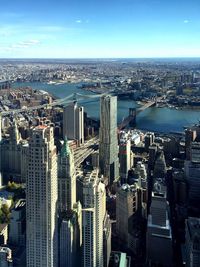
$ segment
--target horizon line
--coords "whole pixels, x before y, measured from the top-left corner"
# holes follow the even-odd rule
[[[147,57],[0,57],[0,61],[2,59],[180,59],[178,58],[182,59],[182,58],[200,59],[200,56],[151,56]]]

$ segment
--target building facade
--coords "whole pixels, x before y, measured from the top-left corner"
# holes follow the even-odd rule
[[[82,208],[80,202],[77,202],[74,206],[72,210],[64,211],[62,212],[61,217],[61,221],[59,233],[60,234],[59,243],[59,266],[62,267],[70,267],[81,266],[81,256],[82,234]]]
[[[58,157],[58,199],[59,211],[69,210],[73,210],[73,206],[76,201],[76,178],[75,174],[74,157],[73,153],[70,148],[67,139],[65,138],[63,146],[62,145],[61,151]]]
[[[160,264],[164,267],[172,267],[172,239],[171,228],[169,222],[167,208],[166,193],[156,192],[152,192],[152,200],[150,209],[150,213],[148,217],[147,232],[146,248],[147,254],[147,260],[154,264]]]
[[[106,197],[105,184],[101,183],[98,177],[98,170],[95,170],[90,173],[85,174],[81,177],[79,177],[78,186],[80,192],[82,189],[82,201],[81,199],[82,205],[82,267],[100,267],[104,266],[103,243],[104,220],[106,216]]]
[[[57,253],[58,249],[57,244],[57,198],[58,194],[57,175],[57,161],[56,148],[54,144],[53,129],[54,128],[41,125],[33,129],[32,137],[29,142],[27,177],[26,208],[26,225],[27,229],[26,236],[27,262],[27,267],[56,267],[58,263],[57,258]]]
[[[69,140],[70,139],[76,140],[79,145],[83,144],[84,142],[84,108],[78,106],[76,101],[69,105],[64,108],[63,117],[63,140],[66,136]]]
[[[112,96],[107,95],[101,97],[100,102],[100,131],[99,154],[99,162],[100,170],[104,177],[108,179],[108,184],[111,184],[119,179],[119,164],[118,153],[119,149],[118,149],[117,126],[117,96]]]
[[[186,238],[185,242],[186,254],[186,267],[199,267],[200,265],[200,218],[190,217],[186,220],[185,224],[186,228]]]

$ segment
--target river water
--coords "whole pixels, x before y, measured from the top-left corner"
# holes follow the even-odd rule
[[[139,129],[153,131],[168,133],[169,132],[182,132],[184,131],[183,127],[191,125],[198,122],[200,119],[200,110],[179,110],[166,108],[161,108],[151,107],[140,113],[137,118],[137,128]],[[39,89],[44,90],[50,93],[59,98],[62,98],[74,93],[80,93],[86,95],[93,93],[78,88],[78,84],[58,84],[60,85],[42,83],[38,82],[25,82],[23,83],[14,83],[12,87],[19,87],[30,86],[34,89]],[[123,118],[127,116],[130,107],[137,107],[137,104],[132,100],[118,100],[118,122],[120,122]],[[88,114],[89,117],[95,118],[99,118],[99,100],[93,100],[91,101],[85,101],[79,104],[84,106],[85,110]]]

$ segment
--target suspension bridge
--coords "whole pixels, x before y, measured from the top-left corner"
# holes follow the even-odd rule
[[[75,94],[70,94],[70,95],[61,99],[58,99],[48,104],[47,103],[36,106],[34,106],[18,109],[11,109],[7,111],[2,111],[0,115],[3,117],[3,116],[14,115],[20,113],[25,113],[40,109],[48,109],[55,106],[65,106],[75,101],[76,101],[80,103],[84,103],[86,100],[90,101],[94,100],[95,101],[103,96],[107,95],[106,93],[100,94],[88,94],[88,95],[77,93],[73,93]],[[162,97],[158,97],[160,98],[155,98],[142,105],[138,108],[137,109],[133,108],[129,108],[129,115],[125,118],[123,120],[118,126],[118,130],[122,130],[123,129],[129,125],[134,126],[136,122],[136,117],[138,114],[146,109],[155,105],[157,101],[162,99]],[[114,93],[110,93],[110,95],[114,95]]]

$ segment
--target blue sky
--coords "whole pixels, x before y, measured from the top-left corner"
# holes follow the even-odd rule
[[[143,57],[200,57],[200,0],[108,0],[39,0],[12,0],[6,1],[0,0],[0,58],[84,58]]]

